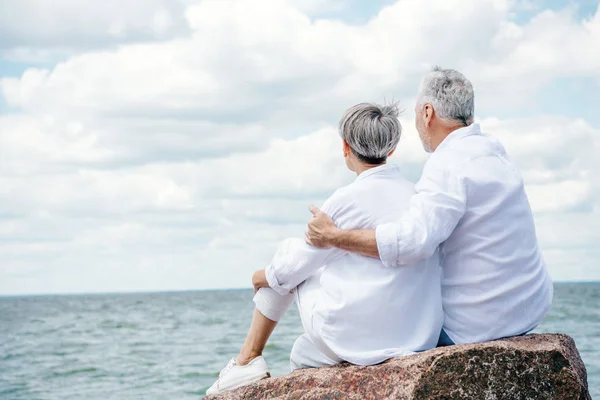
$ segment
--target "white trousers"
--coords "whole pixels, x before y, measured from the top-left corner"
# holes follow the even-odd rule
[[[282,296],[270,288],[260,288],[253,299],[257,309],[268,319],[278,322],[289,308],[293,301],[296,300],[305,333],[298,338],[294,343],[290,357],[290,366],[292,371],[303,368],[313,368],[338,364],[343,361],[329,349],[318,335],[322,321],[313,311],[315,306],[319,300],[320,292],[319,276],[313,276],[301,284],[289,294]]]

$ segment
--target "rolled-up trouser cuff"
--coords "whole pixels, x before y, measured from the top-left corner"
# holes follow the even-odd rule
[[[295,293],[293,292],[285,295],[281,295],[274,291],[273,289],[264,287],[258,290],[253,299],[256,307],[264,316],[273,321],[278,322],[289,308],[295,299]]]

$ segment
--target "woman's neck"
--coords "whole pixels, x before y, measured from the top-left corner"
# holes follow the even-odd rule
[[[357,175],[358,176],[362,173],[370,169],[381,166],[386,164],[386,161],[381,164],[368,164],[360,162],[355,163],[355,167],[354,171]]]

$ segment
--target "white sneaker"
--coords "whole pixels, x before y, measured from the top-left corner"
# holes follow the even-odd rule
[[[206,392],[207,395],[214,394],[218,394],[228,390],[234,389],[254,382],[270,377],[268,370],[267,364],[262,356],[258,356],[245,366],[240,366],[236,365],[236,360],[234,357],[220,373],[217,380]]]

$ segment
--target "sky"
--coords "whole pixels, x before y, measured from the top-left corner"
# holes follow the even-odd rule
[[[0,295],[58,293],[188,290],[250,287],[251,273],[266,266],[282,238],[304,235],[309,203],[321,204],[335,189],[355,179],[345,167],[336,126],[345,109],[359,102],[399,101],[406,111],[401,117],[404,133],[393,159],[411,181],[417,182],[426,158],[414,127],[414,100],[422,76],[435,64],[463,72],[475,86],[477,120],[485,132],[500,139],[521,171],[534,214],[539,241],[551,275],[555,281],[600,281],[600,11],[598,1],[536,0],[380,0],[367,2],[356,0],[106,0],[102,2],[75,0],[6,0],[0,10]]]

